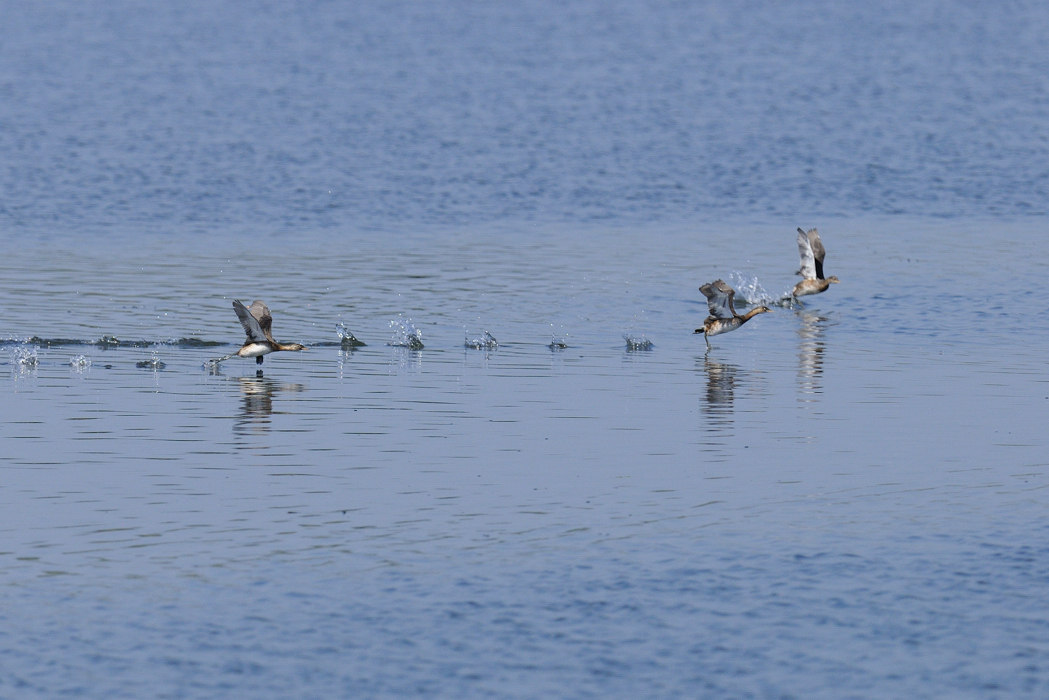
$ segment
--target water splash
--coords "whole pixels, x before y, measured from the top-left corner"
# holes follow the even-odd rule
[[[561,337],[552,336],[551,343],[547,346],[552,350],[562,350],[568,347],[565,339]]]
[[[483,337],[471,339],[467,336],[464,347],[472,349],[493,350],[498,348],[498,342],[494,336],[488,331],[484,331]]]
[[[390,327],[393,333],[393,338],[386,344],[395,347],[402,347],[414,350],[420,350],[424,348],[421,330],[415,327],[410,319],[395,319],[390,321]]]
[[[224,358],[218,358],[206,360],[203,362],[201,368],[211,376],[222,376],[222,369],[221,362],[236,355],[232,355]]]
[[[86,356],[81,354],[72,357],[69,363],[72,369],[77,372],[83,372],[91,367],[91,360]]]
[[[12,363],[21,371],[31,371],[36,369],[39,365],[39,361],[37,348],[33,347],[32,348],[23,346],[12,349],[11,354]]]
[[[151,359],[137,362],[135,367],[142,369],[149,369],[155,372],[165,368],[166,364],[159,359],[159,352],[155,349],[152,354],[153,355]]]
[[[747,276],[738,271],[732,271],[729,275],[729,284],[735,291],[734,303],[736,306],[767,305],[774,303],[778,300],[768,293],[760,283],[757,277]]]
[[[649,351],[654,347],[652,342],[643,335],[639,336],[636,336],[624,334],[623,338],[626,342],[626,347],[627,351]]]
[[[348,348],[363,347],[367,345],[365,343],[357,339],[344,323],[341,322],[336,325],[335,329],[338,337],[339,337],[342,348]]]

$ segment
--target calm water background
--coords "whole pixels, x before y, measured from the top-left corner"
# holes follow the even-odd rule
[[[1044,697],[1049,690],[1048,374],[1047,105],[1049,12],[1038,4],[829,4],[519,3],[511,6],[455,3],[144,4],[74,3],[0,8],[0,697],[755,697]],[[795,226],[819,226],[838,285],[799,309],[778,308],[706,347],[692,331],[707,313],[697,285],[721,277],[776,298],[796,281]],[[267,300],[278,339],[312,346],[303,353],[209,370],[203,363],[240,345],[231,298]],[[407,326],[421,330],[424,350],[387,346]],[[352,351],[337,345],[338,322],[368,345]],[[463,347],[487,330],[500,341],[488,352]],[[651,340],[650,350],[630,351],[624,337]]]

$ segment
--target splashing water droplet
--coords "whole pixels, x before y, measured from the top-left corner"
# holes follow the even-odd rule
[[[340,322],[336,326],[336,332],[344,348],[363,347],[367,345],[363,342],[358,340],[345,324]]]
[[[150,369],[155,372],[165,368],[166,364],[159,359],[159,351],[154,350],[152,354],[152,359],[140,361],[136,363],[136,368]]]
[[[483,337],[471,339],[467,338],[465,341],[465,348],[475,349],[492,350],[498,348],[498,342],[494,336],[488,331],[484,331]]]
[[[39,363],[37,348],[30,348],[22,346],[14,348],[11,353],[12,361],[21,371],[28,371],[36,369]]]
[[[757,277],[747,276],[738,271],[732,271],[729,275],[730,286],[736,291],[734,299],[735,305],[743,306],[763,304],[767,305],[775,301],[774,297],[769,294],[760,283]]]
[[[629,351],[647,351],[653,348],[653,343],[643,335],[640,336],[624,335],[624,339],[626,342],[626,349]]]
[[[420,350],[424,348],[421,338],[422,336],[421,330],[415,327],[410,319],[395,319],[390,321],[390,326],[393,333],[393,338],[387,344],[394,347],[402,347],[414,350]]]

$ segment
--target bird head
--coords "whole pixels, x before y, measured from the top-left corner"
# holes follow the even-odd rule
[[[748,320],[753,317],[759,314],[765,313],[769,313],[773,310],[766,306],[757,306],[748,311],[743,317],[744,320]]]

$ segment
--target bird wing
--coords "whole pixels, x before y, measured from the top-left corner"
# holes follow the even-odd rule
[[[265,303],[260,300],[255,300],[249,308],[251,314],[258,322],[265,336],[269,341],[274,342],[271,332],[272,326],[272,318],[269,310]]]
[[[816,274],[815,259],[813,249],[810,238],[810,234],[815,234],[815,228],[807,235],[799,226],[797,239],[800,257],[800,267],[796,274],[802,275],[805,279],[816,279]],[[816,240],[819,241],[817,234]],[[821,243],[820,247],[822,251]]]
[[[816,279],[824,279],[823,267],[823,263],[826,253],[816,228],[807,231],[810,246],[813,252],[813,257],[815,265]]]
[[[233,307],[243,328],[249,341],[254,342],[265,342],[269,340],[266,334],[264,333],[259,321],[239,300],[233,300]],[[256,307],[253,303],[253,309]]]
[[[703,285],[700,290],[708,300],[708,305],[711,316],[720,319],[732,319],[736,314],[733,303],[735,291],[720,279],[714,282]]]

